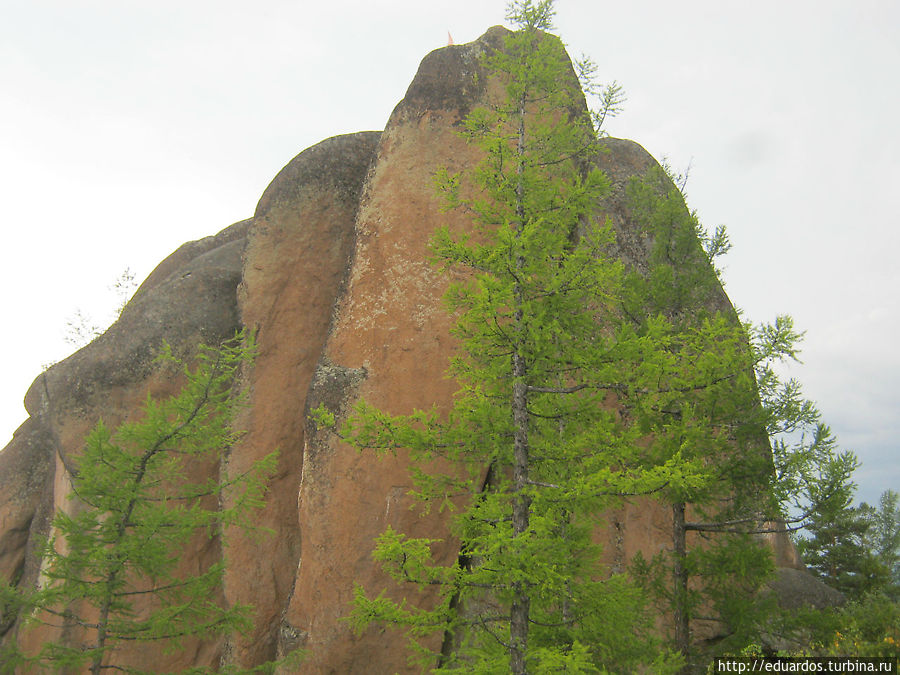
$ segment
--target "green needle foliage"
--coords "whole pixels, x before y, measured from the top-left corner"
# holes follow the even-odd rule
[[[778,511],[771,498],[772,466],[762,407],[755,381],[755,361],[766,362],[781,357],[794,339],[788,320],[775,328],[776,338],[753,349],[747,332],[721,290],[713,259],[729,248],[722,228],[708,239],[695,214],[688,211],[672,176],[658,168],[628,186],[629,204],[636,222],[652,243],[645,268],[629,271],[622,306],[634,332],[655,345],[640,366],[651,386],[641,391],[630,390],[623,398],[623,407],[647,436],[647,461],[655,465],[677,455],[687,460],[704,462],[706,482],[685,488],[669,485],[654,496],[672,512],[671,546],[648,564],[638,555],[633,568],[653,592],[662,611],[671,621],[673,646],[686,657],[690,657],[692,631],[699,613],[705,621],[722,620],[733,633],[753,623],[759,613],[751,611],[756,590],[771,570],[770,555],[747,533],[767,519],[762,513]],[[705,541],[700,546],[696,533],[702,530]]]
[[[268,456],[243,475],[220,477],[218,467],[239,435],[232,427],[233,414],[242,401],[231,394],[235,373],[253,358],[255,343],[241,334],[217,348],[200,346],[193,368],[186,365],[166,346],[158,361],[186,382],[179,394],[163,400],[146,399],[140,418],[111,430],[101,421],[88,436],[72,477],[71,507],[57,512],[51,527],[52,536],[40,550],[43,563],[38,589],[29,593],[3,589],[6,607],[17,605],[25,621],[24,630],[36,623],[59,629],[60,640],[44,644],[38,654],[6,654],[5,669],[49,668],[56,672],[86,669],[94,675],[108,671],[141,672],[118,661],[116,648],[129,643],[163,641],[166,649],[177,650],[185,637],[206,637],[249,629],[252,609],[244,606],[227,607],[220,596],[224,562],[188,571],[181,563],[184,550],[194,550],[197,541],[217,541],[224,526],[252,528],[251,513],[263,505],[266,482],[274,470],[277,452]],[[207,479],[196,481],[191,474],[205,463]]]
[[[849,490],[842,501],[817,511],[806,528],[807,536],[798,540],[798,546],[810,570],[828,584],[846,594],[849,599],[860,600],[868,593],[891,591],[891,562],[896,562],[896,551],[900,533],[896,520],[896,493],[887,490],[882,496],[880,512],[865,503],[855,507],[850,504],[851,494]]]
[[[451,519],[451,532],[462,544],[458,562],[446,568],[432,563],[429,540],[411,539],[390,529],[378,540],[375,556],[398,582],[440,587],[441,601],[432,609],[358,591],[351,621],[360,629],[374,621],[406,625],[412,638],[442,632],[441,654],[424,653],[424,663],[442,672],[594,672],[653,664],[661,670],[674,667],[650,637],[653,629],[640,592],[624,577],[603,568],[593,536],[599,515],[626,494],[647,494],[667,485],[692,486],[704,480],[696,467],[675,456],[654,465],[643,461],[642,430],[625,422],[615,405],[616,394],[634,383],[648,343],[620,319],[624,269],[612,251],[612,229],[591,214],[608,189],[608,180],[591,163],[601,149],[594,121],[610,115],[619,99],[618,89],[607,89],[596,116],[585,113],[583,94],[561,42],[549,34],[552,3],[513,2],[509,17],[520,26],[502,49],[485,57],[486,69],[507,86],[503,103],[474,110],[466,119],[463,135],[483,151],[484,160],[471,174],[436,176],[449,208],[464,208],[472,215],[473,236],[439,229],[432,242],[437,264],[464,271],[468,281],[451,285],[446,297],[460,347],[449,371],[461,387],[446,418],[434,411],[394,417],[362,404],[342,432],[357,448],[409,449],[419,497],[427,504],[461,508]],[[451,461],[456,471],[431,475],[420,467],[436,457]]]
[[[795,380],[783,381],[777,374],[778,363],[795,359],[800,338],[789,317],[779,317],[772,325],[744,326],[721,290],[715,259],[730,248],[723,228],[708,236],[694,213],[687,210],[677,176],[658,168],[628,187],[631,212],[652,243],[646,269],[632,269],[625,280],[624,312],[635,332],[654,344],[640,368],[657,374],[653,387],[626,391],[620,399],[624,410],[646,434],[648,461],[657,464],[676,456],[705,463],[707,481],[686,489],[669,484],[654,496],[672,510],[671,547],[648,563],[638,556],[633,568],[646,583],[671,621],[673,645],[686,657],[691,657],[693,629],[718,623],[729,637],[718,641],[717,649],[735,653],[758,637],[773,613],[772,596],[757,593],[773,571],[770,552],[759,545],[758,535],[802,526],[816,509],[842,498],[857,462],[851,453],[837,453],[835,440]]]

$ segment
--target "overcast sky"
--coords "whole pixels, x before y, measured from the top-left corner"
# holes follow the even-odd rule
[[[116,300],[107,287],[129,266],[141,280],[180,243],[202,237],[252,215],[259,196],[283,165],[305,148],[331,135],[382,128],[426,53],[447,44],[449,32],[457,43],[471,41],[504,18],[503,0],[302,1],[162,0],[4,0],[0,30],[0,214],[3,220],[6,281],[0,300],[3,376],[0,386],[0,446],[26,417],[21,398],[44,363],[64,358],[72,349],[62,341],[67,321],[78,309],[104,322]],[[872,503],[884,489],[900,489],[898,462],[900,357],[897,351],[900,229],[900,4],[894,0],[620,1],[558,0],[556,28],[574,56],[588,54],[599,64],[601,80],[619,80],[629,97],[624,113],[606,125],[611,135],[633,139],[680,170],[691,164],[688,199],[706,225],[727,224],[734,247],[725,260],[727,290],[733,302],[757,322],[788,312],[807,333],[802,364],[792,368],[841,440],[861,458],[858,498]]]

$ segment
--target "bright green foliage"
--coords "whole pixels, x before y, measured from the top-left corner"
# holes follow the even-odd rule
[[[642,180],[634,179],[628,189],[630,209],[650,245],[647,264],[631,269],[624,285],[623,311],[637,334],[655,345],[641,365],[648,388],[622,392],[621,405],[647,435],[647,460],[655,465],[676,457],[705,463],[707,481],[687,489],[669,484],[656,497],[671,506],[673,514],[672,547],[649,562],[638,557],[633,568],[653,592],[663,612],[672,618],[674,646],[687,657],[691,650],[690,637],[695,620],[724,622],[730,636],[717,644],[717,650],[734,652],[756,638],[773,610],[770,596],[756,593],[772,571],[770,555],[752,535],[770,530],[793,515],[803,523],[811,506],[839,499],[857,462],[851,453],[837,453],[834,439],[795,380],[782,381],[775,372],[779,362],[796,358],[798,335],[789,317],[779,317],[772,325],[743,326],[721,290],[714,259],[730,248],[723,228],[708,236],[693,212],[688,211],[676,183],[684,184],[669,172],[654,169]]]
[[[678,454],[661,463],[642,463],[641,429],[624,423],[612,400],[632,380],[648,346],[633,330],[618,331],[623,269],[611,250],[611,228],[594,220],[591,212],[609,188],[604,174],[590,167],[599,136],[582,107],[584,99],[561,42],[545,33],[552,13],[550,3],[521,2],[511,6],[511,18],[521,26],[501,50],[486,56],[485,67],[506,85],[506,100],[498,106],[477,109],[467,118],[463,134],[483,151],[484,160],[472,174],[437,176],[450,208],[465,208],[474,216],[472,237],[443,228],[434,236],[433,249],[438,264],[467,272],[467,282],[454,284],[446,294],[460,348],[449,370],[461,387],[447,416],[428,411],[396,418],[361,404],[343,432],[358,448],[409,449],[419,497],[442,508],[463,506],[450,520],[452,534],[462,542],[459,561],[450,567],[434,566],[428,540],[409,539],[390,529],[379,539],[375,556],[398,582],[441,587],[441,602],[432,610],[358,592],[351,620],[359,629],[374,621],[404,624],[413,638],[437,632],[445,634],[442,655],[425,654],[424,663],[443,672],[600,672],[603,668],[630,669],[641,663],[670,668],[654,641],[641,594],[626,578],[602,568],[592,536],[600,513],[624,494],[643,494],[671,485],[688,489],[703,480]],[[429,475],[420,466],[437,457],[455,463],[457,473]],[[618,101],[614,92],[604,99],[609,106]]]
[[[647,438],[645,461],[654,466],[677,457],[704,464],[706,480],[694,486],[667,485],[654,496],[673,510],[672,543],[668,550],[648,562],[638,555],[632,568],[652,592],[663,614],[671,618],[673,646],[689,658],[691,650],[691,633],[698,617],[723,621],[732,637],[719,647],[743,646],[752,636],[766,609],[754,600],[759,587],[772,570],[771,556],[748,533],[779,512],[771,494],[772,460],[766,436],[766,412],[760,403],[754,375],[757,366],[782,358],[794,338],[789,321],[780,322],[752,344],[749,328],[742,325],[722,292],[713,260],[729,248],[723,228],[708,238],[695,215],[686,208],[682,194],[664,170],[654,170],[641,180],[635,178],[628,187],[629,205],[651,248],[645,266],[632,269],[625,282],[623,312],[635,333],[652,345],[641,365],[643,387],[624,392],[620,402]]]
[[[52,537],[41,549],[43,563],[39,589],[25,595],[5,589],[6,600],[18,604],[27,624],[40,623],[63,628],[64,639],[44,645],[38,655],[8,655],[7,667],[34,665],[51,667],[54,672],[86,668],[95,673],[110,671],[138,672],[117,662],[116,647],[135,641],[163,641],[167,649],[178,649],[181,638],[225,634],[251,627],[250,607],[226,607],[220,595],[224,563],[188,571],[179,565],[184,549],[190,550],[198,541],[217,540],[223,526],[253,527],[251,512],[262,506],[266,482],[276,463],[275,452],[256,464],[249,472],[236,476],[219,475],[219,467],[238,435],[232,428],[233,413],[240,402],[231,395],[235,372],[253,357],[254,341],[240,335],[217,348],[201,346],[193,368],[188,367],[166,347],[158,361],[186,383],[180,393],[164,400],[146,399],[139,420],[127,422],[112,431],[101,421],[88,436],[72,477],[71,507],[57,513],[52,524]],[[192,480],[191,471],[205,465],[208,480]]]
[[[772,461],[767,446],[767,407],[761,406],[756,371],[790,355],[797,336],[788,318],[755,331],[742,324],[721,289],[712,258],[728,248],[723,229],[708,239],[695,214],[687,210],[681,193],[662,170],[653,170],[642,180],[634,179],[628,187],[629,201],[634,220],[651,243],[646,269],[632,269],[626,279],[623,308],[633,331],[654,347],[647,350],[640,379],[647,386],[626,392],[622,401],[645,433],[653,435],[647,452],[651,462],[660,463],[677,452],[708,463],[709,479],[702,486],[685,491],[666,489],[664,499],[692,504],[698,517],[706,504],[721,518],[724,505],[737,509],[739,501],[768,502]]]

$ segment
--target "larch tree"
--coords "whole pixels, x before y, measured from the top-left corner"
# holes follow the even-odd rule
[[[277,460],[274,452],[241,475],[227,475],[227,454],[239,434],[231,425],[240,397],[233,394],[234,375],[252,358],[255,348],[252,339],[239,335],[218,347],[201,346],[191,368],[166,348],[159,358],[160,366],[169,369],[172,377],[183,377],[185,383],[179,394],[160,400],[148,397],[138,418],[110,430],[101,420],[88,436],[71,477],[71,506],[54,515],[50,537],[41,548],[42,565],[38,588],[30,591],[4,586],[2,599],[6,611],[18,611],[24,632],[36,623],[60,630],[58,639],[45,643],[37,653],[23,653],[11,646],[5,653],[0,671],[17,672],[50,667],[57,673],[85,669],[94,675],[106,672],[141,672],[146,669],[121,662],[117,649],[136,642],[159,642],[169,649],[178,649],[181,640],[190,637],[207,638],[249,628],[253,611],[247,606],[228,606],[220,596],[224,562],[219,562],[189,573],[179,565],[186,547],[200,539],[215,541],[226,524],[254,528],[249,515],[263,504],[265,486]],[[191,467],[198,462],[210,462],[222,468],[200,482],[191,479]]]
[[[435,179],[450,208],[467,209],[475,229],[471,236],[441,228],[432,239],[437,263],[464,272],[468,281],[451,285],[445,301],[457,320],[454,333],[461,346],[449,369],[460,387],[447,417],[430,410],[392,417],[361,403],[341,433],[358,448],[408,449],[419,496],[426,503],[460,507],[451,520],[451,532],[462,543],[458,563],[447,568],[431,564],[430,540],[412,539],[390,529],[378,540],[375,556],[399,583],[440,586],[442,599],[435,608],[416,608],[358,590],[351,619],[359,629],[374,621],[407,625],[413,638],[438,631],[445,634],[441,654],[423,654],[437,672],[594,672],[603,668],[652,664],[662,672],[675,666],[655,641],[641,593],[625,576],[603,568],[593,536],[601,514],[625,494],[645,494],[667,485],[693,485],[704,478],[678,455],[655,465],[644,463],[639,429],[623,422],[614,398],[634,377],[648,344],[619,317],[624,270],[614,253],[611,227],[593,216],[609,182],[592,164],[601,147],[597,124],[614,111],[621,97],[616,86],[600,90],[600,110],[588,115],[581,86],[561,42],[551,35],[552,2],[513,2],[508,17],[519,26],[502,49],[485,56],[485,69],[506,87],[503,102],[474,110],[465,120],[464,136],[482,150],[484,159],[474,171],[457,176],[442,172]],[[452,461],[458,473],[428,474],[420,466],[435,457]]]
[[[795,358],[801,337],[789,316],[778,317],[773,324],[744,325],[722,291],[715,259],[731,247],[722,226],[709,236],[683,199],[684,178],[657,168],[641,179],[634,179],[627,189],[633,218],[652,245],[646,269],[632,269],[626,277],[622,312],[637,333],[655,344],[641,367],[656,376],[654,383],[625,391],[619,399],[625,411],[646,434],[649,462],[661,463],[676,455],[705,464],[707,481],[689,487],[667,486],[653,496],[672,510],[671,546],[649,563],[638,556],[634,568],[650,587],[672,627],[672,644],[687,660],[691,659],[694,628],[698,623],[723,625],[729,636],[716,644],[719,650],[739,649],[757,638],[772,615],[771,597],[758,592],[773,570],[770,550],[760,545],[758,535],[801,527],[818,505],[834,502],[845,492],[856,461],[851,452],[841,454],[815,406],[803,397],[798,381],[779,378],[776,365]]]

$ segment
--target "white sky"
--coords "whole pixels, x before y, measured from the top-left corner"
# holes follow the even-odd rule
[[[0,199],[7,280],[0,301],[6,325],[0,336],[4,378],[0,382],[0,446],[26,417],[20,400],[43,363],[63,358],[72,350],[62,340],[67,318],[79,308],[103,321],[115,302],[107,288],[128,265],[141,280],[176,247],[252,215],[260,194],[282,166],[305,148],[331,135],[382,128],[426,53],[447,43],[448,30],[457,43],[470,41],[504,18],[503,0],[303,1],[259,0],[2,0],[0,28]],[[665,155],[676,169],[691,165],[688,199],[707,225],[727,224],[735,249],[725,258],[727,290],[733,302],[758,322],[788,312],[807,333],[802,366],[792,367],[844,445],[861,457],[858,498],[873,502],[884,489],[900,489],[897,449],[900,363],[897,351],[900,229],[900,4],[893,0],[627,1],[557,0],[557,30],[575,56],[589,54],[599,65],[601,79],[623,83],[629,100],[624,113],[606,125],[611,135],[635,139],[659,159]]]

